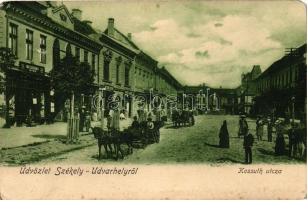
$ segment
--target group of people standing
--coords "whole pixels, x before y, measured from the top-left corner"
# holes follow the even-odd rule
[[[245,163],[247,164],[251,164],[252,162],[252,147],[254,142],[254,138],[252,134],[249,132],[248,125],[245,115],[241,115],[240,117],[239,124],[239,128],[238,135],[239,139],[242,135],[244,138],[243,143],[243,147],[245,150]],[[219,147],[222,148],[228,148],[230,147],[229,140],[229,134],[227,126],[227,122],[228,121],[224,120],[222,125],[220,129],[219,136]]]
[[[264,129],[265,124],[267,128],[267,142],[273,142],[273,134],[276,133],[275,148],[275,155],[285,155],[286,149],[286,144],[284,134],[287,134],[289,138],[289,157],[298,157],[296,156],[302,157],[305,152],[305,148],[306,144],[304,142],[306,139],[306,134],[303,133],[304,131],[303,125],[299,125],[292,123],[290,127],[287,128],[287,124],[283,121],[279,120],[274,121],[270,118],[265,118],[258,116],[256,120],[256,133],[257,141],[263,141]],[[243,147],[245,150],[245,163],[248,164],[252,163],[252,148],[254,141],[254,137],[251,132],[247,123],[245,115],[241,115],[239,121],[239,125],[238,138],[242,138],[240,137],[243,136]],[[224,120],[219,133],[219,146],[222,148],[229,148],[229,135],[227,127],[227,122]]]
[[[83,106],[80,111],[80,115],[79,128],[79,132],[83,132],[85,127],[85,131],[88,132],[91,126],[91,117],[90,112],[85,110],[85,106]]]

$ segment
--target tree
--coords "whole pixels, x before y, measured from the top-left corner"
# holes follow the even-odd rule
[[[16,56],[12,53],[10,49],[5,47],[0,47],[0,89],[0,93],[4,93],[5,97],[5,122],[4,128],[10,128],[11,124],[10,122],[9,109],[9,97],[7,75],[6,77],[7,72],[10,68],[14,66],[16,60]]]
[[[61,60],[58,64],[54,66],[53,70],[51,72],[51,76],[52,84],[56,92],[57,106],[62,106],[58,104],[65,102],[63,101],[70,97],[73,92],[78,98],[82,94],[86,94],[94,92],[91,87],[94,81],[94,71],[87,62],[80,63],[76,57],[74,57],[70,54],[69,54]]]
[[[94,71],[87,62],[80,63],[77,58],[70,55],[65,56],[55,68],[51,72],[52,82],[55,90],[63,95],[67,97],[71,94],[72,90],[76,94],[86,93],[90,90],[91,92],[91,87],[94,81]]]
[[[56,64],[51,72],[51,78],[52,86],[54,87],[56,95],[56,100],[57,112],[63,106],[66,99],[70,98],[70,106],[71,104],[70,115],[73,122],[74,117],[74,113],[75,95],[79,97],[83,94],[88,94],[93,92],[92,87],[94,80],[94,71],[88,63],[84,62],[80,63],[78,59],[72,56],[69,52],[66,57],[61,60],[60,63]],[[70,121],[67,126],[71,127],[67,130],[74,130],[75,129],[74,125],[70,125]],[[71,138],[72,139],[70,131],[68,131],[68,136],[67,138],[70,143]]]

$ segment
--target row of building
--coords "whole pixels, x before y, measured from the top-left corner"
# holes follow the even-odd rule
[[[275,117],[280,117],[289,119],[292,118],[303,120],[307,119],[306,118],[306,43],[296,48],[286,49],[286,52],[284,56],[270,65],[263,73],[259,65],[253,65],[251,72],[241,74],[241,84],[236,88],[231,89],[219,88],[212,88],[203,84],[198,86],[185,86],[183,90],[185,94],[193,94],[194,100],[188,100],[190,105],[202,105],[212,111],[213,110],[223,111],[227,114],[241,114],[243,113],[252,116],[263,115]]]
[[[50,71],[69,53],[77,57],[80,62],[87,62],[95,72],[94,93],[90,92],[83,94],[80,102],[92,111],[96,109],[93,105],[96,96],[103,90],[104,105],[108,105],[117,96],[120,100],[121,108],[126,110],[128,117],[136,114],[141,99],[147,101],[141,105],[150,110],[149,102],[156,94],[160,97],[158,101],[162,100],[164,109],[171,106],[166,102],[171,96],[171,100],[177,99],[178,103],[187,107],[197,109],[201,111],[216,111],[231,114],[247,113],[252,115],[261,114],[274,114],[278,116],[285,117],[292,113],[297,118],[302,118],[306,110],[305,106],[306,86],[306,44],[294,49],[289,49],[285,56],[275,62],[262,73],[260,65],[255,65],[250,73],[242,74],[240,86],[234,89],[218,88],[213,88],[203,84],[198,86],[183,86],[163,67],[158,67],[158,61],[143,51],[133,42],[131,34],[125,35],[116,28],[114,19],[109,17],[106,29],[101,31],[94,28],[91,21],[82,19],[82,11],[74,8],[71,13],[65,5],[54,2],[3,2],[0,12],[0,47],[10,48],[12,52],[17,58],[15,65],[4,71],[0,72],[0,115],[3,120],[5,113],[5,108],[9,108],[10,115],[18,124],[22,124],[30,114],[36,122],[48,121],[55,118],[63,119],[65,115],[65,107],[58,107],[54,90],[51,83]]]
[[[163,98],[167,95],[176,95],[182,86],[164,67],[158,67],[158,62],[139,48],[132,40],[132,36],[129,32],[126,36],[116,28],[114,19],[109,17],[107,28],[102,31],[94,28],[91,21],[82,19],[82,11],[74,8],[71,13],[65,5],[50,1],[40,2],[12,2],[3,2],[0,12],[0,47],[10,48],[12,52],[17,58],[15,65],[2,72],[0,106],[1,104],[1,117],[4,119],[5,107],[9,106],[11,116],[18,124],[22,124],[30,114],[37,123],[55,118],[64,118],[63,108],[58,108],[54,95],[55,93],[51,83],[50,71],[69,53],[78,58],[80,62],[87,62],[95,72],[94,88],[96,92],[82,95],[82,102],[93,109],[93,97],[103,91],[104,102],[105,106],[115,96],[121,98],[121,108],[127,110],[127,115],[131,116],[135,114],[137,107],[135,100],[136,96],[149,97],[155,94]],[[146,101],[145,105],[150,106]]]
[[[306,43],[296,48],[287,49],[284,56],[270,65],[265,71],[261,72],[260,66],[256,65],[249,73],[243,74],[241,84],[237,89],[239,111],[252,115],[264,115],[276,117],[280,117],[288,119],[293,118],[302,120],[306,120],[306,47]]]

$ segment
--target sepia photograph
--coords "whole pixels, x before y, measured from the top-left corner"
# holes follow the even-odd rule
[[[300,1],[210,1],[159,0],[145,1],[141,0],[121,1],[102,0],[98,1],[2,1],[0,9],[0,167],[0,200],[16,199],[13,190],[7,193],[2,185],[11,177],[27,176],[50,175],[54,178],[64,175],[81,177],[91,175],[98,176],[116,174],[126,178],[139,176],[146,167],[158,170],[158,166],[178,170],[183,166],[205,167],[220,170],[234,168],[234,175],[240,176],[269,174],[282,177],[294,172],[296,168],[303,173],[292,177],[289,182],[299,179],[300,189],[304,186],[306,154],[306,5]],[[182,196],[165,195],[156,188],[157,196],[146,196],[150,199],[254,199],[245,193],[235,196],[222,197],[218,196],[205,197],[203,193],[196,194],[189,190]],[[147,199],[146,197],[127,190],[128,199]],[[59,197],[45,195],[34,199],[64,199]],[[67,196],[67,199],[92,199],[85,197]],[[300,193],[302,200],[306,194],[306,187]],[[6,173],[5,168],[12,173],[1,180]],[[115,196],[110,199],[125,199],[124,196]],[[255,199],[274,199],[263,196]],[[96,198],[106,199],[105,195]],[[165,168],[161,173],[167,175]],[[191,193],[196,196],[184,196]],[[149,181],[156,180],[152,176]],[[282,199],[287,197],[277,196]]]

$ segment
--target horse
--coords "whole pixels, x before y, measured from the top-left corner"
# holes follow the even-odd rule
[[[121,147],[122,144],[126,144],[128,147],[128,154],[129,154],[133,153],[132,142],[132,134],[128,131],[123,131],[121,132],[117,130],[113,129],[112,129],[108,131],[104,131],[99,127],[98,127],[91,128],[95,138],[98,140],[99,158],[100,160],[101,156],[101,148],[103,144],[108,159],[113,153],[112,143],[113,144],[114,150],[115,155],[116,155],[115,159],[118,160],[119,156],[119,152],[121,155],[122,160],[125,156]]]
[[[101,156],[101,148],[103,144],[108,159],[111,156],[113,151],[112,146],[112,139],[108,132],[103,131],[102,128],[98,127],[91,127],[93,133],[95,138],[98,140],[98,151],[99,155],[98,156],[100,160]],[[108,149],[109,147],[109,151]]]

